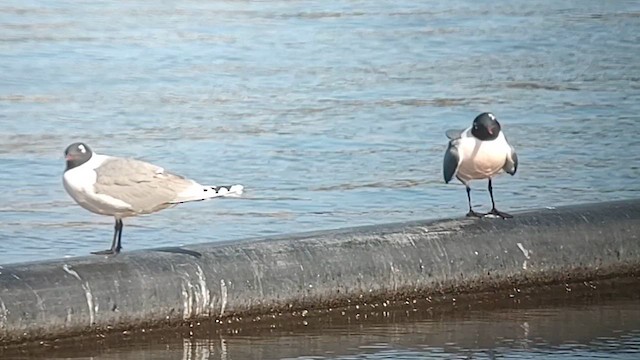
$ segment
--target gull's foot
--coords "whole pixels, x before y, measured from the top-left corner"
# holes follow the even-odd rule
[[[489,215],[493,215],[501,218],[503,219],[512,218],[514,217],[510,214],[503,212],[500,211],[495,208],[494,207],[491,211],[486,214],[485,215],[485,216]]]
[[[118,254],[119,254],[120,250],[111,249],[107,249],[107,250],[92,252],[90,253],[96,255],[101,255],[114,256]]]
[[[472,210],[468,210],[470,211],[465,215],[468,217],[473,217],[482,218],[483,216],[483,215]]]

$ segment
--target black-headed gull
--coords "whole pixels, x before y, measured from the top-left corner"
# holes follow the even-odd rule
[[[475,118],[471,127],[462,131],[450,130],[445,133],[450,140],[444,156],[443,171],[445,183],[449,183],[454,176],[465,185],[469,204],[468,216],[483,217],[472,209],[469,181],[480,179],[488,179],[488,188],[491,198],[492,208],[488,214],[496,215],[503,218],[511,218],[512,215],[496,210],[492,185],[492,177],[504,171],[514,176],[518,166],[518,160],[515,150],[508,142],[495,116],[491,113],[484,112]]]
[[[216,197],[236,197],[242,195],[243,185],[223,186],[203,186],[192,180],[166,171],[161,167],[139,160],[97,154],[86,144],[79,142],[70,145],[65,149],[66,167],[63,177],[63,183],[66,190],[73,199],[85,209],[98,214],[115,217],[115,229],[111,249],[92,253],[102,255],[116,254],[120,252],[123,223],[122,218],[152,213],[186,202],[203,200]]]

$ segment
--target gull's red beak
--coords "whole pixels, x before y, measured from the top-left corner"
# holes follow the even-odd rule
[[[487,130],[490,135],[493,135],[493,128],[491,127],[490,126]]]
[[[66,161],[69,161],[74,159],[73,155],[69,154],[68,153],[65,157]]]

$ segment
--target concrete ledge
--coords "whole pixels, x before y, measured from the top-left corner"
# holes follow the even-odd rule
[[[44,262],[7,265],[0,268],[0,344],[77,335],[88,332],[157,326],[204,318],[210,318],[342,305],[351,300],[368,301],[437,292],[455,293],[493,290],[500,287],[544,284],[640,274],[640,199],[539,210],[519,214],[513,219],[464,219],[408,222],[231,242],[194,245],[187,248],[202,256],[165,249],[125,252],[114,258],[93,256]]]

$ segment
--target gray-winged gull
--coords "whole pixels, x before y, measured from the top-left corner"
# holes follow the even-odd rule
[[[115,217],[115,229],[111,249],[92,253],[97,254],[115,255],[120,252],[123,223],[122,218],[153,213],[180,203],[203,200],[216,197],[236,197],[242,195],[243,185],[223,186],[204,186],[192,180],[166,171],[161,167],[139,160],[97,154],[86,144],[78,142],[70,145],[65,149],[66,167],[63,177],[63,183],[66,190],[73,199],[85,209],[98,214]]]

